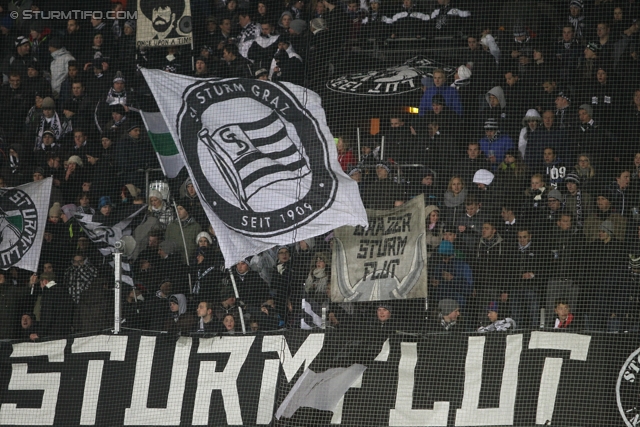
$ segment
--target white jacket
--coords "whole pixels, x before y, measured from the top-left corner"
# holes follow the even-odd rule
[[[76,59],[63,47],[51,53],[53,60],[50,67],[51,75],[51,86],[56,98],[60,91],[61,85],[68,73],[68,63]]]

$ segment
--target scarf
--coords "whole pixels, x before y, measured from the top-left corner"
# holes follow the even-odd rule
[[[18,173],[19,171],[19,158],[10,155],[9,157],[10,173],[13,174]]]
[[[127,117],[125,116],[124,115],[121,119],[116,122],[113,123],[111,127],[112,130],[117,130],[118,127],[122,125],[125,121]]]
[[[119,104],[126,105],[127,103],[127,95],[126,90],[124,90],[120,92],[114,91],[116,90],[112,87],[109,91],[109,92],[106,98],[106,103],[109,105],[114,105]]]
[[[441,317],[441,325],[444,329],[445,331],[449,331],[452,327],[456,325],[457,321],[446,322],[446,321],[442,315],[440,315]]]
[[[326,273],[325,268],[315,268],[312,273],[315,278],[320,279],[326,277]]]
[[[562,328],[566,328],[571,324],[574,319],[574,318],[573,314],[568,314],[568,316],[566,320],[563,322],[559,320],[561,319],[556,319],[555,326],[555,328],[562,329]]]
[[[439,14],[438,14],[435,26],[439,31],[441,29],[446,25],[447,21],[447,15],[451,8],[451,6],[449,5],[443,5],[437,10],[439,10]]]
[[[444,198],[445,206],[450,207],[457,207],[463,204],[468,191],[465,187],[456,197],[452,192],[448,191],[445,193]]]
[[[583,37],[582,28],[584,25],[582,21],[584,20],[584,14],[574,18],[570,14],[568,20],[573,27],[574,28],[575,36],[576,39],[580,39]]]
[[[583,224],[583,220],[582,203],[581,191],[579,189],[576,194],[576,200],[575,211],[576,219],[578,227],[582,228]]]
[[[64,134],[63,127],[59,117],[57,113],[54,113],[53,117],[47,120],[44,115],[41,116],[36,141],[35,149],[37,149],[42,141],[42,137],[45,130],[49,130],[53,132],[56,141],[60,139]]]
[[[491,143],[495,142],[499,137],[501,134],[500,130],[496,130],[495,134],[491,137],[489,137],[487,136],[488,141]]]
[[[197,275],[197,279],[194,285],[192,292],[194,294],[199,294],[201,287],[200,281],[215,268],[214,266],[210,266],[210,267],[203,271],[199,269],[198,268]]]

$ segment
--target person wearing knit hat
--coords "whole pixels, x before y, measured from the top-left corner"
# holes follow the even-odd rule
[[[438,254],[447,257],[455,256],[455,252],[453,244],[449,241],[443,240],[440,244],[438,248]]]
[[[196,243],[199,247],[203,247],[210,246],[213,244],[213,240],[211,236],[208,232],[204,231],[201,231],[196,237]]]
[[[79,156],[75,155],[74,155],[70,157],[69,158],[67,162],[69,164],[74,164],[78,166],[82,166],[84,165],[83,162]]]
[[[356,166],[353,166],[350,171],[349,169],[348,175],[350,178],[359,183],[362,181],[362,169]]]
[[[591,194],[583,192],[580,187],[580,178],[576,173],[572,172],[566,175],[564,181],[567,192],[565,196],[565,205],[564,209],[574,217],[575,222],[579,229],[583,228],[586,217],[593,211],[593,200]]]
[[[586,121],[589,121],[593,116],[593,111],[592,107],[588,104],[583,104],[579,106],[579,111],[584,111],[589,116],[589,120]]]
[[[307,28],[307,22],[301,19],[293,19],[295,20],[291,21],[289,29],[290,29],[290,33],[301,35]]]
[[[554,188],[548,193],[547,198],[550,199],[554,199],[562,203],[564,200],[564,198],[561,192],[556,188]]]
[[[62,213],[62,211],[61,206],[59,202],[55,202],[51,207],[49,210],[48,215],[50,219],[51,219],[55,218],[56,220],[60,218]]]
[[[99,199],[98,207],[99,210],[106,206],[113,206],[111,199],[109,196],[104,196]]]
[[[125,27],[129,27],[131,30],[135,32],[137,24],[135,20],[126,20],[124,24]]]
[[[388,173],[392,172],[388,163],[384,161],[379,161],[376,165],[376,169],[380,169],[379,168],[383,169]]]
[[[610,220],[606,220],[601,223],[600,228],[601,231],[607,233],[609,237],[613,237],[614,235],[614,226],[612,221]]]
[[[44,110],[46,109],[55,110],[56,107],[55,102],[52,97],[45,97],[42,103],[42,109]]]

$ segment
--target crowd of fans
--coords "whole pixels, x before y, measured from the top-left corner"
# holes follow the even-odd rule
[[[393,2],[389,0],[291,2],[221,0],[191,1],[194,45],[147,49],[136,48],[136,21],[100,18],[60,20],[22,19],[22,12],[72,9],[72,2],[0,1],[1,106],[0,123],[0,189],[53,177],[50,207],[37,274],[14,268],[0,273],[0,338],[36,339],[107,329],[113,325],[113,268],[83,231],[74,214],[92,214],[95,222],[113,225],[141,204],[149,205],[131,224],[137,245],[129,259],[135,287],[123,288],[122,313],[124,327],[181,333],[233,333],[314,325],[302,307],[303,298],[316,313],[325,308],[327,326],[368,325],[384,330],[489,332],[534,327],[579,328],[607,331],[638,330],[640,270],[640,95],[638,2],[631,1],[498,1],[489,5],[452,0]],[[137,111],[157,111],[157,106],[139,70],[140,66],[199,77],[244,77],[296,83],[318,91],[363,39],[440,41],[454,48],[454,74],[439,68],[423,79],[419,114],[411,117],[393,111],[380,135],[364,137],[356,146],[352,129],[341,129],[337,144],[339,166],[357,182],[365,208],[388,210],[422,194],[425,199],[429,290],[427,303],[352,304],[331,302],[331,234],[268,250],[226,269],[217,241],[192,182],[183,174],[174,182],[153,171],[150,178],[169,181],[170,193],[148,188],[145,172],[160,168]],[[127,1],[87,1],[83,9],[124,11]]]

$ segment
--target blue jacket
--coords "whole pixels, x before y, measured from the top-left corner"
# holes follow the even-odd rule
[[[461,116],[463,113],[462,103],[459,96],[458,92],[455,88],[448,86],[436,87],[434,86],[427,89],[421,100],[419,108],[419,115],[423,117],[428,110],[432,110],[432,99],[435,94],[440,94],[444,97],[446,106]]]
[[[515,147],[514,146],[513,142],[509,136],[505,134],[499,134],[497,139],[495,141],[491,142],[486,136],[481,139],[479,143],[482,151],[487,157],[490,157],[490,151],[493,151],[493,155],[495,156],[497,161],[492,165],[492,169],[496,170],[498,166],[503,159],[507,151]]]

